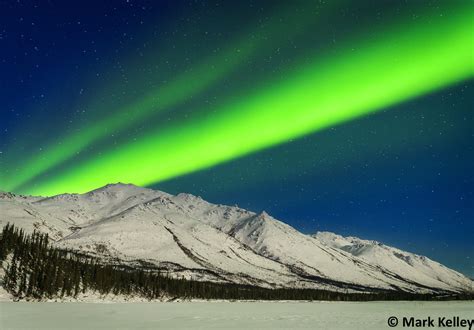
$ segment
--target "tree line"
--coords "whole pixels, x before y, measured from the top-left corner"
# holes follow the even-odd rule
[[[80,293],[93,292],[103,295],[111,294],[140,296],[148,299],[173,298],[221,299],[238,300],[320,300],[343,301],[400,300],[467,299],[472,299],[472,295],[441,296],[430,294],[416,294],[399,291],[387,291],[367,293],[358,293],[336,292],[323,290],[282,288],[271,289],[248,285],[190,280],[170,277],[155,270],[131,267],[123,265],[107,263],[100,259],[74,250],[58,248],[51,244],[48,235],[35,231],[31,234],[27,234],[22,230],[8,223],[2,230],[0,241],[0,265],[6,265],[3,287],[16,298],[50,299],[65,297],[77,297]]]

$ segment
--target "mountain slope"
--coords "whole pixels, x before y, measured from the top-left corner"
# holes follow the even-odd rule
[[[50,234],[59,246],[75,249],[107,258],[118,259],[125,263],[145,263],[175,276],[204,280],[252,284],[267,287],[291,287],[357,291],[378,290],[400,290],[412,292],[451,291],[461,291],[472,290],[472,281],[462,275],[426,258],[379,244],[352,238],[343,238],[334,234],[322,233],[312,236],[306,235],[264,213],[257,214],[240,208],[209,203],[196,196],[185,194],[173,195],[158,191],[122,184],[112,184],[84,194],[64,194],[47,198],[22,196],[6,193],[0,193],[0,224],[12,223],[29,231],[36,229]]]
[[[345,251],[372,264],[386,269],[395,273],[396,272],[403,274],[404,278],[431,286],[436,287],[442,287],[442,286],[462,288],[473,284],[465,276],[446,267],[426,257],[407,252],[388,246],[376,241],[363,240],[355,237],[345,237],[329,232],[319,232],[311,237],[327,246]]]

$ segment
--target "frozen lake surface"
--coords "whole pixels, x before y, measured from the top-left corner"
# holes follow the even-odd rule
[[[387,320],[391,315],[400,319],[405,316],[423,317],[456,316],[469,319],[474,318],[474,302],[302,302],[192,302],[170,303],[20,303],[5,302],[0,304],[0,329],[179,329],[345,329],[388,329]],[[403,328],[400,324],[393,329]]]

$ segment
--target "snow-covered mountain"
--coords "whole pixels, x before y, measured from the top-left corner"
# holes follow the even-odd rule
[[[405,279],[431,286],[437,287],[440,281],[451,287],[462,287],[466,282],[466,277],[459,273],[457,273],[443,265],[424,256],[418,255],[385,245],[377,241],[365,240],[355,237],[345,237],[329,232],[319,232],[312,236],[327,246],[351,253],[351,254],[372,264],[395,273],[403,274]],[[470,284],[472,290],[472,280]],[[416,272],[412,271],[416,268]]]
[[[474,281],[427,258],[392,248],[376,242],[343,237],[330,233],[319,233],[312,236],[304,234],[265,213],[258,214],[236,207],[212,204],[192,195],[186,194],[171,195],[167,193],[126,184],[112,184],[84,194],[64,194],[46,198],[0,193],[0,226],[10,222],[28,231],[38,230],[49,233],[58,246],[75,249],[125,263],[144,265],[164,271],[173,276],[204,280],[253,284],[268,287],[288,287],[354,291],[383,290],[402,290],[412,292],[451,291],[472,291]]]

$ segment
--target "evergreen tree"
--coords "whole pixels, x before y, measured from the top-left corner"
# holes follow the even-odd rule
[[[15,295],[16,295],[17,285],[17,278],[18,274],[17,273],[17,259],[15,254],[10,264],[5,273],[4,285],[6,290],[10,292]]]

